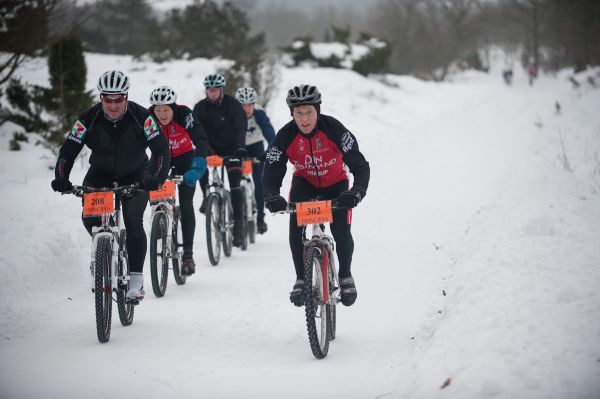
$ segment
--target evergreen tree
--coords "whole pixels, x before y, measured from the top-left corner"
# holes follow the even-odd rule
[[[53,147],[63,142],[65,134],[69,129],[79,113],[93,104],[93,98],[90,92],[85,91],[86,71],[86,66],[81,42],[79,38],[70,35],[59,39],[51,46],[48,60],[51,88],[34,85],[24,85],[13,79],[5,92],[10,107],[7,111],[6,119],[23,127],[27,133],[40,133],[47,146]]]
[[[49,141],[61,143],[65,131],[69,129],[79,113],[93,103],[92,93],[85,91],[85,87],[87,71],[81,40],[73,35],[68,35],[57,40],[51,47],[48,61],[51,87],[48,92],[48,97],[45,104],[48,110],[52,111],[59,121],[58,127],[51,129]]]

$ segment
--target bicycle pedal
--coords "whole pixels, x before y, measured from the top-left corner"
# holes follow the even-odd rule
[[[140,301],[141,300],[127,298],[126,301],[127,304],[139,305]]]

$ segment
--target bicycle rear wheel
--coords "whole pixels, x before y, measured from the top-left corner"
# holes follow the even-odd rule
[[[307,250],[305,260],[305,286],[304,290],[306,321],[309,340],[312,352],[316,358],[321,359],[327,356],[329,345],[331,330],[330,324],[331,320],[331,305],[325,302],[323,291],[323,283],[322,256],[318,248],[312,247]],[[324,286],[328,288],[327,279]]]
[[[174,279],[178,285],[182,285],[186,283],[187,276],[181,274],[181,266],[183,251],[183,245],[180,208],[178,205],[174,209],[174,218],[172,228],[172,247],[171,251],[173,268]]]
[[[159,211],[154,214],[152,222],[150,238],[150,266],[152,286],[155,296],[160,297],[164,296],[167,287],[168,277],[168,267],[169,259],[167,256],[167,219],[164,211]]]
[[[217,194],[210,194],[206,200],[206,207],[205,211],[206,223],[206,239],[209,258],[211,264],[215,266],[219,263],[221,248],[221,222],[219,198]]]
[[[223,252],[226,257],[228,257],[232,254],[233,242],[233,223],[234,225],[233,209],[231,199],[231,195],[229,191],[224,191],[222,214],[223,216],[222,230]]]
[[[117,304],[120,321],[123,326],[131,325],[133,321],[135,305],[126,301],[126,295],[128,287],[127,282],[127,276],[129,276],[129,269],[128,256],[126,244],[126,230],[122,229],[120,234],[119,243],[120,251],[118,267],[118,285],[116,293],[117,297]]]
[[[109,237],[101,237],[98,239],[95,257],[95,278],[94,291],[95,303],[96,325],[98,340],[102,343],[106,343],[110,339],[111,327],[112,305],[112,291],[111,268],[112,255],[111,240]]]

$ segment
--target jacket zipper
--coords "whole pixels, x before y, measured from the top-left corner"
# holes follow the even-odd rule
[[[321,186],[321,182],[318,168],[314,160],[314,157],[312,147],[312,138],[308,138],[309,144],[311,159],[312,162],[315,167],[316,175],[318,183],[318,187],[320,190]],[[315,135],[312,137],[316,137],[316,133]]]

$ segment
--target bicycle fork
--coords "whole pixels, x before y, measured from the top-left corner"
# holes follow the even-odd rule
[[[119,276],[118,266],[120,257],[123,256],[122,251],[125,249],[120,249],[118,234],[119,236],[118,227],[114,226],[109,227],[110,230],[102,226],[96,226],[92,228],[92,237],[93,235],[92,247],[90,257],[91,258],[90,265],[90,274],[91,272],[90,285],[91,291],[95,292],[95,278],[96,256],[99,242],[101,237],[105,237],[109,238],[111,245],[111,264],[110,268],[111,272],[111,283],[114,291],[119,285],[119,278],[124,279],[121,283],[126,285],[129,278],[129,276]]]

